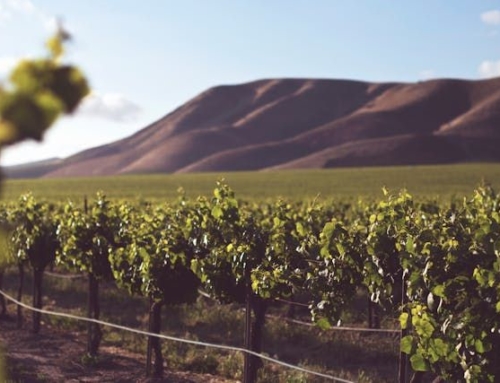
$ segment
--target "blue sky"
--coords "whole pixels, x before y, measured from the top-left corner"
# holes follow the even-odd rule
[[[94,92],[74,116],[62,119],[49,133],[43,144],[31,143],[19,145],[2,153],[2,165],[19,163],[57,156],[64,157],[83,149],[124,137],[160,118],[202,91],[214,85],[241,83],[263,78],[294,77],[351,79],[370,81],[399,81],[412,82],[436,78],[455,78],[476,79],[500,76],[500,0],[426,0],[410,1],[376,0],[118,0],[0,0],[0,79],[4,79],[17,59],[43,54],[43,42],[55,28],[55,18],[59,16],[74,37],[67,60],[80,66],[88,76]]]

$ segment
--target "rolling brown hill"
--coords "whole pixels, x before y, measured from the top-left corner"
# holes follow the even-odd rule
[[[449,163],[500,160],[500,78],[476,81],[445,79],[413,83],[374,83],[340,80],[286,79],[263,80],[232,86],[220,86],[207,90],[164,117],[129,137],[109,144],[87,150],[62,160],[46,164],[30,170],[25,165],[20,173],[15,168],[7,169],[7,175],[13,177],[23,175],[53,177],[106,175],[134,173],[157,173],[241,170],[262,170],[327,167]]]

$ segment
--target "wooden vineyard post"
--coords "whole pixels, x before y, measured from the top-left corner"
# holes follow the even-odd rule
[[[147,377],[151,376],[152,353],[152,338],[153,337],[149,336],[147,341],[146,360],[146,375]],[[151,332],[153,325],[152,320],[153,322],[153,305],[154,301],[151,297],[149,300],[149,305],[148,326],[148,331]]]
[[[409,364],[408,355],[401,351],[401,341],[404,337],[408,335],[409,331],[408,324],[405,329],[401,329],[400,344],[399,370],[399,383],[408,383],[409,369]],[[406,287],[405,277],[403,272],[402,279],[402,285],[401,290],[402,294],[401,301],[401,305],[403,310],[407,302]]]
[[[99,319],[100,315],[99,297],[99,282],[96,276],[93,272],[88,272],[88,291],[87,314],[88,318],[95,319]],[[89,357],[97,357],[98,350],[102,337],[102,332],[98,323],[88,322],[87,327],[87,353]],[[86,196],[84,196],[84,214],[88,216],[88,200]]]
[[[148,337],[147,350],[146,373],[148,377],[152,376],[156,378],[161,378],[163,374],[163,360],[160,340],[158,337],[150,336]],[[161,310],[163,302],[155,300],[151,298],[150,300],[149,323],[149,332],[156,334],[160,334],[161,330]],[[154,364],[152,360],[154,355]]]
[[[245,334],[244,343],[246,350],[251,350],[252,346],[252,306],[251,302],[252,298],[252,294],[250,276],[250,269],[248,265],[248,259],[245,268]],[[252,376],[254,376],[253,370],[255,367],[253,361],[254,358],[249,353],[245,353],[244,358],[244,366],[243,383],[254,383]]]
[[[32,306],[40,310],[42,306],[42,286],[43,270],[37,269],[33,269],[33,301]],[[37,311],[33,311],[32,318],[33,322],[32,325],[33,325],[32,329],[33,333],[38,334],[40,330],[41,320],[41,313]]]
[[[98,296],[99,294],[99,283],[97,279],[93,273],[89,273],[88,276],[88,317],[94,319],[99,319],[100,315],[100,309]],[[88,333],[88,338],[87,351],[89,355],[93,357],[97,356],[98,349],[102,338],[102,332],[98,323],[89,322]]]
[[[23,291],[24,283],[24,266],[22,262],[21,261],[18,265],[19,275],[19,284],[17,296],[17,299],[20,303],[22,300]],[[23,319],[22,308],[19,304],[17,307],[17,328],[19,329],[21,328],[23,324]]]
[[[6,303],[5,299],[3,295],[0,295],[0,318],[2,318],[7,315],[6,308]],[[3,285],[4,271],[3,269],[0,269],[0,289],[3,289]]]

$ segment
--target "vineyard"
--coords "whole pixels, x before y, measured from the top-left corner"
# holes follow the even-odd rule
[[[207,344],[200,339],[199,346],[227,348],[244,355],[241,376],[245,383],[257,382],[264,362],[288,364],[269,356],[263,345],[266,324],[279,303],[288,305],[287,319],[304,322],[304,317],[293,311],[297,307],[309,314],[307,320],[316,330],[326,332],[341,328],[355,300],[366,299],[367,321],[357,331],[370,330],[398,334],[399,366],[391,381],[423,382],[432,377],[440,377],[444,381],[495,382],[500,378],[500,196],[490,187],[480,186],[469,197],[449,203],[416,202],[406,190],[394,194],[384,189],[384,199],[373,202],[322,204],[315,200],[305,203],[277,200],[273,202],[250,202],[238,199],[227,184],[219,181],[211,197],[188,198],[184,193],[171,203],[141,201],[134,204],[110,199],[100,192],[93,200],[64,203],[40,202],[30,194],[23,195],[17,202],[3,203],[0,219],[8,234],[2,238],[3,254],[2,275],[15,272],[17,285],[0,285],[1,292],[17,290],[16,302],[23,301],[25,274],[29,274],[32,287],[32,332],[37,333],[41,330],[45,276],[49,269],[59,274],[84,276],[87,281],[87,347],[85,358],[90,361],[98,359],[101,343],[106,341],[105,325],[100,321],[102,298],[110,284],[146,302],[149,320],[147,331],[146,375],[160,378],[169,362],[164,356],[162,324],[179,306],[196,308],[201,298],[243,309],[243,347]],[[319,372],[295,366],[303,373],[304,381],[316,379],[346,382],[360,379],[341,377],[328,370]],[[16,315],[18,327],[24,324],[24,310],[18,304]],[[1,295],[1,315],[6,316],[6,296]]]
[[[355,201],[360,198],[367,200],[380,198],[382,185],[391,190],[411,189],[412,197],[417,201],[432,198],[444,203],[454,198],[461,198],[471,192],[475,186],[487,179],[496,190],[500,190],[500,165],[493,163],[469,163],[460,164],[421,166],[310,169],[264,172],[181,173],[128,175],[93,177],[18,179],[9,178],[9,167],[4,169],[6,176],[2,186],[2,199],[6,201],[16,201],[20,195],[30,191],[39,198],[53,202],[70,200],[81,201],[84,195],[92,196],[99,190],[104,190],[108,198],[134,201],[143,199],[150,201],[171,201],[177,199],[177,189],[183,187],[188,198],[211,195],[214,187],[214,180],[225,179],[237,193],[239,198],[248,201],[276,200],[279,196],[291,201],[313,200],[319,196],[324,204],[339,201]]]

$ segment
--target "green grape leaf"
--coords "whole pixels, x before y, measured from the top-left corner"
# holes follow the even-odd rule
[[[402,352],[406,354],[411,354],[413,347],[413,339],[411,335],[407,335],[401,339],[401,345],[400,343],[401,351]]]
[[[213,207],[211,213],[214,218],[217,219],[221,218],[223,214],[223,209],[222,211],[221,207],[216,205],[216,206]]]
[[[402,329],[406,329],[408,325],[409,314],[405,312],[402,312],[399,317],[400,325]]]
[[[418,351],[417,353],[411,356],[410,358],[410,362],[413,370],[416,371],[422,371],[424,372],[429,370],[428,364],[421,354]]]
[[[481,354],[485,352],[485,348],[482,341],[480,339],[476,339],[474,343],[475,350],[479,353]]]
[[[327,330],[331,328],[332,327],[330,322],[325,318],[322,318],[316,321],[316,325],[321,329],[323,330]]]

